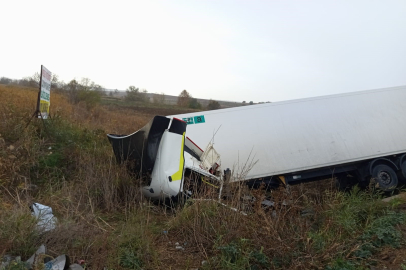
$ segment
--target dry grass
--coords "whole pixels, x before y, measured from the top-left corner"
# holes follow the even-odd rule
[[[73,105],[69,103],[66,97],[61,94],[52,92],[51,95],[51,105],[50,110],[52,116],[57,117],[61,117],[68,120],[74,124],[91,129],[100,129],[108,133],[125,134],[132,133],[146,124],[154,114],[149,114],[145,113],[139,114],[130,109],[118,110],[108,110],[101,106],[97,106],[88,111],[86,104],[82,103],[77,105]],[[10,116],[15,117],[14,113],[17,113],[18,117],[23,117],[26,122],[35,110],[38,89],[32,88],[25,88],[13,86],[0,85],[0,94],[1,98],[0,105],[3,110],[3,120],[7,119],[6,113]]]
[[[399,225],[404,222],[404,213],[391,213],[403,204],[381,205],[376,194],[356,191],[350,194],[338,193],[333,189],[331,180],[291,187],[290,191],[283,188],[271,192],[263,190],[248,190],[244,185],[233,183],[225,187],[228,197],[220,203],[214,200],[213,189],[204,189],[197,199],[190,199],[169,209],[144,200],[140,193],[138,181],[129,176],[125,168],[116,164],[105,133],[127,134],[145,125],[155,113],[151,110],[138,113],[132,109],[118,109],[110,110],[100,105],[88,110],[84,104],[71,105],[63,95],[55,93],[51,95],[53,117],[46,122],[46,128],[40,120],[36,119],[26,127],[28,121],[35,108],[37,90],[0,85],[0,243],[0,254],[20,255],[25,259],[31,255],[40,244],[46,243],[50,256],[68,254],[73,260],[84,259],[89,269],[194,269],[357,269],[381,263],[369,256],[399,240]],[[52,207],[59,221],[56,230],[43,234],[38,232],[27,207],[33,202],[39,202]],[[276,204],[272,207],[265,207],[259,202],[270,197]],[[371,239],[385,239],[371,246],[367,245]]]
[[[52,105],[51,109],[52,119],[48,120],[45,125],[39,119],[35,119],[27,126],[35,107],[37,93],[36,89],[0,85],[1,106],[0,124],[0,210],[2,214],[0,224],[5,226],[23,224],[27,226],[15,226],[20,231],[4,230],[0,237],[0,254],[10,251],[27,258],[42,243],[46,242],[52,256],[65,253],[74,258],[81,258],[90,261],[96,269],[102,269],[101,265],[118,264],[105,254],[118,255],[111,251],[119,249],[120,241],[113,240],[116,233],[121,231],[116,227],[127,223],[127,219],[131,217],[143,202],[139,192],[139,184],[129,176],[125,168],[117,166],[106,138],[106,133],[126,133],[133,132],[147,123],[150,117],[146,115],[138,116],[128,110],[121,112],[107,110],[100,106],[87,110],[85,104],[71,105],[63,95],[55,93],[51,95]],[[32,234],[35,231],[28,207],[33,201],[52,206],[55,214],[61,222],[57,229],[45,235]],[[18,242],[15,234],[19,234]]]

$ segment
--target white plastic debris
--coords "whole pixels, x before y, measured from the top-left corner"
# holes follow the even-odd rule
[[[1,259],[3,260],[1,261],[0,262],[0,270],[5,270],[7,266],[8,266],[11,261],[13,261],[13,257],[10,255],[4,255]]]
[[[76,264],[73,264],[69,266],[69,270],[83,270],[84,269],[81,265],[74,263]]]
[[[45,245],[41,245],[37,250],[26,262],[29,266],[30,267],[37,262],[37,260],[38,256],[42,254],[46,254],[46,249]]]
[[[48,231],[55,229],[57,219],[56,219],[52,213],[52,208],[38,203],[33,203],[31,208],[32,210],[32,215],[36,217],[38,221],[37,222],[37,228],[40,230],[45,232]]]
[[[4,255],[2,259],[2,262],[0,262],[0,270],[5,270],[12,269],[10,265],[10,264],[14,262],[16,263],[20,263],[21,261],[21,257],[19,256]]]
[[[269,200],[264,200],[260,203],[263,205],[271,207],[274,206],[275,203]]]
[[[48,262],[44,265],[44,269],[47,270],[63,270],[67,269],[70,263],[70,260],[68,256],[64,255],[61,255],[59,256],[53,260]]]

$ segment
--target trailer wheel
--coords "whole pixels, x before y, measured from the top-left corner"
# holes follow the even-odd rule
[[[397,187],[398,183],[398,178],[395,171],[390,167],[387,165],[383,164],[379,164],[375,166],[374,167],[372,171],[372,177],[376,182],[379,186],[378,188],[384,191],[388,192],[392,191]]]
[[[401,165],[400,168],[401,170],[400,175],[400,179],[403,184],[406,184],[406,160],[404,160]]]

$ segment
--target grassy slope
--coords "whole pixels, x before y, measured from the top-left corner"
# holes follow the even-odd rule
[[[185,205],[169,209],[146,201],[140,196],[138,182],[127,174],[126,169],[115,164],[111,149],[105,137],[106,133],[128,134],[143,126],[152,116],[170,108],[144,109],[115,106],[111,107],[98,106],[89,111],[84,104],[70,105],[64,97],[57,94],[51,96],[53,117],[44,124],[36,118],[25,128],[35,106],[36,89],[0,86],[0,254],[20,255],[25,259],[31,255],[40,244],[46,243],[51,256],[68,253],[72,260],[85,259],[90,269],[191,269],[195,268],[212,269],[368,269],[371,265],[392,267],[399,270],[406,264],[403,232],[406,219],[404,212],[405,203],[397,200],[388,205],[382,204],[377,194],[354,190],[351,194],[336,193],[328,182],[293,187],[290,193],[282,189],[271,193],[277,203],[275,209],[264,209],[258,204],[241,201],[239,194],[250,193],[242,187],[236,186],[230,187],[235,195],[224,203],[247,211],[247,217],[211,201],[189,201]],[[33,202],[38,202],[51,206],[59,221],[57,229],[45,234],[38,233],[27,206]],[[260,190],[251,193],[259,201],[269,195]],[[176,249],[175,243],[179,243],[185,250]],[[283,206],[282,201],[289,202],[288,206]]]

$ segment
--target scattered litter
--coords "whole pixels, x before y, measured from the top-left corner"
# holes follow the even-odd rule
[[[204,260],[200,263],[203,265],[207,264],[208,262],[205,260]]]
[[[242,200],[249,201],[250,200],[255,201],[256,200],[255,197],[248,195],[244,195],[242,198]]]
[[[83,270],[84,268],[80,265],[75,263],[75,264],[70,265],[68,269],[71,270]]]
[[[168,234],[168,231],[165,230],[161,233],[165,234]]]
[[[20,256],[16,257],[14,257],[10,255],[4,255],[2,259],[2,261],[0,265],[0,270],[5,270],[8,265],[12,262],[14,261],[15,262],[21,262],[21,260]]]
[[[52,148],[53,147],[49,147],[48,150],[51,150]]]
[[[276,204],[275,203],[269,200],[265,200],[260,203],[263,205],[272,207]]]
[[[34,269],[53,270],[81,270],[85,269],[80,265],[85,263],[85,260],[80,260],[76,263],[70,265],[70,258],[66,255],[61,255],[54,259],[50,256],[46,254],[46,250],[47,250],[45,245],[41,245],[37,250],[26,262],[22,262],[20,256],[5,255],[1,258],[0,265],[0,270],[13,269],[17,269],[24,270],[22,269],[30,270]],[[15,266],[19,268],[15,268]],[[40,266],[40,268],[37,267]]]
[[[37,263],[39,255],[42,255],[46,254],[46,249],[45,245],[41,245],[37,250],[26,262],[31,269],[32,264],[33,265],[35,265],[35,263]]]
[[[86,263],[85,260],[81,259],[83,260],[77,260],[76,263],[80,265],[82,265]]]
[[[68,256],[64,255],[61,255],[59,256],[53,260],[46,263],[45,262],[44,269],[45,270],[68,270],[70,264],[70,260]]]
[[[313,216],[315,213],[313,209],[305,209],[303,210],[302,210],[300,214],[301,214],[302,217],[311,216]]]
[[[32,215],[36,217],[38,221],[37,224],[37,228],[44,231],[44,232],[49,231],[54,229],[56,225],[56,219],[52,213],[52,208],[38,203],[33,203],[31,207],[32,213]]]
[[[184,247],[179,244],[179,242],[176,242],[175,244],[175,248],[178,250],[184,250]]]
[[[282,204],[283,206],[287,206],[293,204],[293,201],[291,200],[283,200]]]
[[[11,151],[12,151],[16,148],[12,145],[11,145],[7,148]]]

